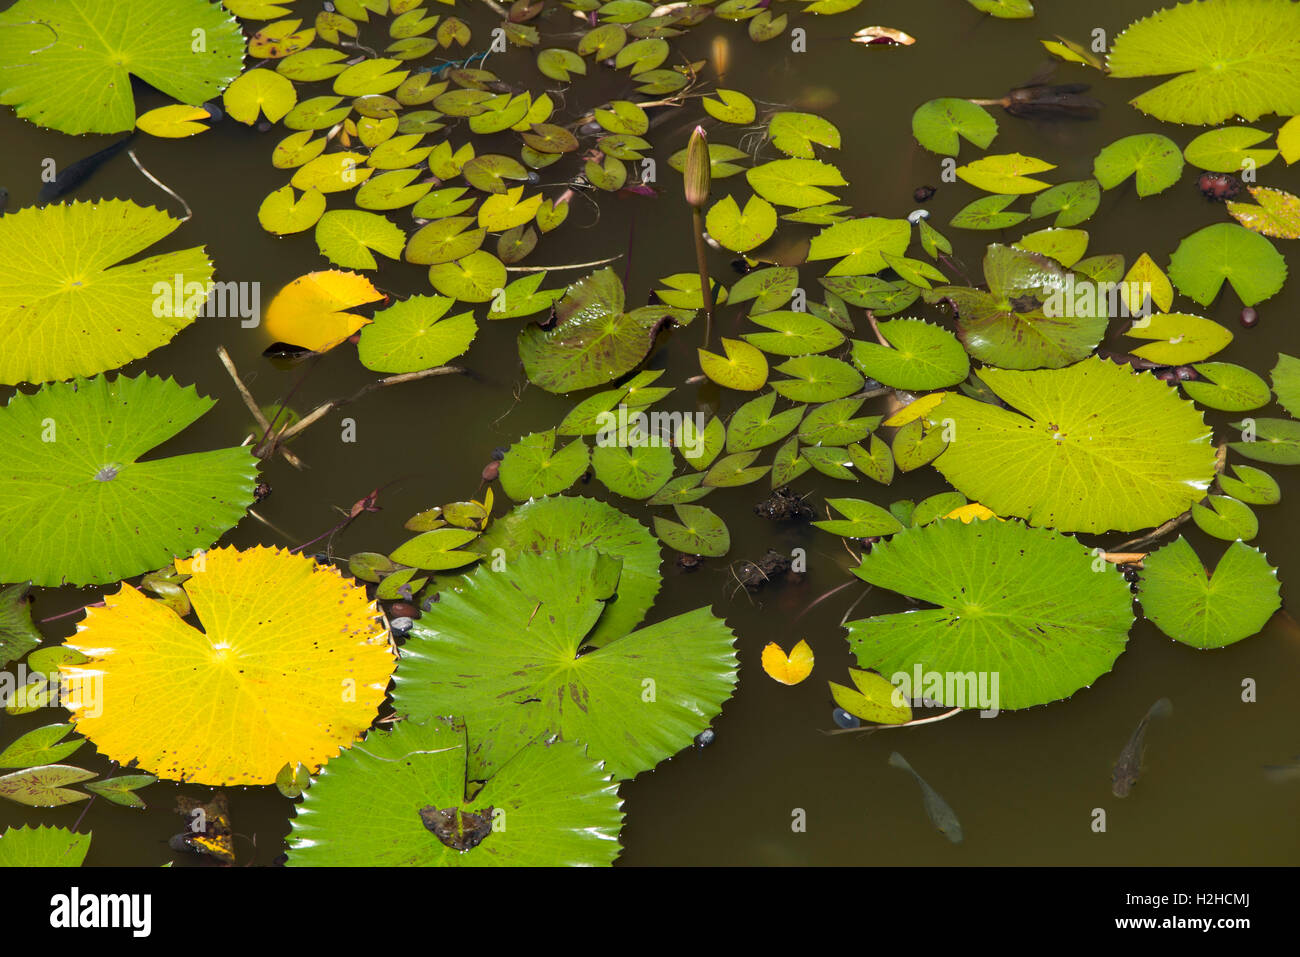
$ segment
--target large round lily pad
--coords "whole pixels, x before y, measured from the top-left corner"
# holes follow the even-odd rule
[[[586,636],[584,643],[595,648],[628,633],[644,619],[661,587],[661,553],[659,544],[641,523],[606,503],[581,496],[549,496],[524,503],[491,524],[485,533],[465,547],[488,558],[498,550],[507,564],[518,555],[591,548],[623,562],[617,589],[617,600],[609,603],[594,629]]]
[[[398,712],[418,719],[455,714],[464,716],[472,738],[471,777],[484,778],[527,743],[546,732],[586,744],[589,756],[602,759],[617,778],[629,778],[688,746],[720,710],[737,680],[732,631],[706,607],[645,627],[584,654],[578,654],[615,591],[622,563],[592,548],[541,554],[519,554],[498,571],[483,563],[420,618],[404,648],[393,700]]]
[[[872,584],[939,606],[849,622],[849,641],[860,665],[889,677],[906,672],[915,698],[924,693],[947,706],[1018,709],[1066,698],[1108,671],[1125,646],[1133,616],[1131,596],[1120,574],[1104,562],[1099,572],[1091,552],[1069,536],[1011,521],[942,519],[927,525],[903,530],[867,554],[854,574]],[[944,690],[915,685],[916,670],[942,675]],[[997,700],[971,700],[971,693],[958,689],[983,687],[991,694],[996,674]]]
[[[611,864],[621,850],[617,839],[622,820],[616,783],[578,746],[566,742],[526,744],[481,787],[466,780],[467,748],[465,729],[436,718],[425,722],[401,721],[392,732],[375,731],[329,764],[307,792],[293,822],[288,862],[292,866],[562,866]]]
[[[946,450],[935,461],[935,466],[958,490],[1002,516],[1020,516],[1034,524],[1070,531],[1125,531],[1155,526],[1184,511],[1203,497],[1215,471],[1215,453],[1201,412],[1158,378],[1094,357],[1064,369],[1021,372],[985,368],[978,375],[1010,410],[951,393],[929,415],[935,422],[950,419],[953,433]]]
[[[213,269],[201,246],[120,264],[172,233],[181,223],[162,211],[120,199],[25,209],[0,218],[0,342],[0,384],[37,383],[109,371],[161,347],[194,320],[206,298]]]
[[[241,72],[245,44],[237,21],[217,4],[197,0],[21,0],[0,15],[0,103],[17,106],[18,115],[35,123],[71,134],[124,131],[133,128],[136,118],[131,79],[132,75],[185,104],[198,105],[216,95]]]
[[[16,394],[0,412],[0,526],[0,582],[30,581],[39,585],[107,583],[155,569],[212,543],[239,521],[253,498],[258,464],[248,448],[238,447],[139,461],[143,456],[187,427],[215,403],[189,387],[151,376],[99,378],[47,385],[32,395]]]

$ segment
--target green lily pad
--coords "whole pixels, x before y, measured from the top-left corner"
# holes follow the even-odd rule
[[[931,100],[921,105],[914,113],[912,119],[912,130],[917,142],[932,152],[949,156],[959,155],[961,137],[981,148],[986,150],[998,133],[998,123],[989,112],[965,99],[949,97]]]
[[[26,582],[0,588],[0,668],[19,658],[42,644],[43,637],[32,618],[31,605],[27,597],[31,589],[30,583]]]
[[[860,665],[888,678],[901,672],[910,677],[916,672],[975,676],[998,674],[996,708],[1021,709],[1066,698],[1107,672],[1124,648],[1133,618],[1130,592],[1119,573],[1109,567],[1094,572],[1092,552],[1072,538],[1015,522],[943,520],[901,531],[866,554],[854,574],[871,584],[938,606],[849,622],[849,641]],[[950,684],[938,695],[945,706],[988,707]]]
[[[792,357],[825,352],[842,344],[846,337],[829,322],[807,313],[775,310],[769,312],[749,316],[751,321],[772,331],[764,333],[746,333],[741,336],[746,342],[770,354]]]
[[[91,833],[77,833],[64,828],[44,826],[34,827],[8,827],[0,836],[0,867],[6,868],[27,867],[80,867],[88,851],[92,837]]]
[[[773,410],[777,395],[773,392],[768,392],[742,405],[736,410],[727,426],[726,452],[732,453],[755,450],[784,439],[799,425],[804,413],[804,406],[798,406],[773,415]]]
[[[859,275],[878,272],[888,267],[884,254],[902,256],[911,241],[911,228],[907,220],[866,217],[832,225],[823,229],[812,241],[808,253],[808,261],[815,261],[845,257],[828,271],[828,276]]]
[[[1101,189],[1097,180],[1090,179],[1060,184],[1038,194],[1031,205],[1030,217],[1035,219],[1056,213],[1053,225],[1059,228],[1075,226],[1089,219],[1099,207]]]
[[[486,532],[466,547],[493,561],[500,559],[508,564],[520,555],[575,550],[595,550],[623,562],[615,597],[584,641],[595,648],[625,634],[640,624],[650,609],[661,586],[659,545],[642,524],[604,502],[580,496],[552,496],[525,502],[491,524]]]
[[[405,233],[386,218],[371,212],[356,210],[331,210],[324,213],[316,224],[315,239],[320,252],[333,263],[351,269],[377,269],[378,264],[371,250],[377,251],[391,259],[399,259],[406,242]]]
[[[1231,363],[1215,362],[1203,362],[1194,366],[1200,379],[1179,382],[1187,397],[1209,408],[1236,412],[1253,410],[1267,404],[1270,398],[1269,388],[1263,379],[1248,369]]]
[[[1184,165],[1182,153],[1174,141],[1160,134],[1146,133],[1123,137],[1104,148],[1094,160],[1093,176],[1103,189],[1112,189],[1133,175],[1139,198],[1160,193],[1176,183],[1180,176]]]
[[[768,471],[768,466],[752,466],[759,453],[756,449],[751,451],[728,454],[715,462],[706,473],[703,479],[703,485],[710,487],[737,487],[751,483],[763,477]]]
[[[77,736],[64,740],[73,729],[72,723],[45,726],[28,732],[5,748],[0,754],[0,769],[22,769],[57,763],[77,751],[86,739]]]
[[[848,185],[838,167],[816,159],[784,159],[770,161],[747,171],[746,178],[755,192],[773,204],[798,208],[821,205],[835,201],[835,195],[820,187]]]
[[[722,557],[730,548],[730,537],[727,527],[717,515],[706,507],[686,504],[679,504],[674,506],[679,523],[660,517],[654,519],[655,534],[668,546],[684,554],[700,555],[706,557]]]
[[[772,387],[778,394],[793,401],[822,403],[846,397],[859,390],[865,384],[862,375],[847,363],[830,357],[813,355],[791,358],[774,368],[778,371],[793,378],[772,381]]]
[[[7,452],[0,470],[0,536],[7,544],[0,554],[0,582],[31,581],[40,585],[109,583],[154,569],[212,544],[243,517],[245,508],[253,502],[257,463],[246,446],[137,461],[203,415],[215,402],[169,380],[145,376],[91,379],[47,385],[32,395],[16,394],[0,412],[0,444]]]
[[[841,143],[840,132],[835,125],[821,117],[810,113],[782,111],[774,114],[768,121],[768,134],[773,146],[790,157],[805,159],[815,159],[814,144],[839,150]]]
[[[1211,125],[1238,115],[1250,122],[1269,112],[1289,116],[1300,112],[1300,71],[1296,70],[1295,38],[1300,34],[1300,8],[1286,0],[1211,0],[1202,3],[1178,4],[1135,22],[1116,38],[1106,60],[1111,77],[1122,78],[1179,74],[1129,101],[1138,109],[1167,122]]]
[[[68,134],[120,132],[133,128],[136,117],[131,76],[136,77],[179,102],[196,106],[219,94],[242,70],[244,42],[238,22],[218,5],[200,0],[118,0],[112,3],[80,4],[46,0],[20,0],[0,15],[0,73],[5,77],[0,103],[16,106],[18,116]],[[195,44],[196,30],[205,42]]]
[[[159,210],[123,200],[105,200],[101,202],[31,207],[0,217],[0,257],[7,266],[0,276],[0,336],[6,344],[0,356],[0,384],[58,380],[107,371],[143,356],[161,346],[194,321],[207,299],[213,269],[201,246],[122,264],[173,232],[181,222]],[[11,35],[0,28],[0,37]]]
[[[389,373],[408,373],[440,366],[466,352],[477,334],[477,325],[472,311],[444,318],[454,303],[452,299],[436,296],[413,296],[375,313],[373,322],[362,329],[358,349],[360,360],[369,369]]]
[[[1259,526],[1258,520],[1249,506],[1228,496],[1212,495],[1207,498],[1209,506],[1198,504],[1191,506],[1192,518],[1201,530],[1214,537],[1229,541],[1239,540],[1248,542],[1258,534]]]
[[[1169,637],[1197,648],[1220,648],[1256,634],[1281,606],[1280,589],[1276,571],[1259,550],[1238,542],[1229,546],[1210,576],[1190,545],[1181,535],[1177,540],[1146,557],[1138,588],[1138,594],[1144,615]]]
[[[589,451],[581,438],[575,439],[558,451],[555,450],[556,431],[552,430],[529,434],[512,445],[500,465],[499,476],[502,488],[509,497],[517,501],[558,493],[568,488],[586,471],[589,463]]]
[[[1184,150],[1184,156],[1187,162],[1204,170],[1228,173],[1239,173],[1247,169],[1253,170],[1266,165],[1278,156],[1278,151],[1273,149],[1249,149],[1273,135],[1267,131],[1241,126],[1231,126],[1205,132],[1193,139]]]
[[[1014,194],[1000,194],[983,197],[968,204],[950,219],[949,225],[955,228],[982,230],[1003,229],[1017,225],[1030,217],[1028,213],[1007,211],[1006,207],[1015,202],[1018,197]]]
[[[744,252],[754,248],[767,241],[776,230],[777,220],[775,209],[768,202],[757,196],[749,197],[742,212],[733,197],[727,196],[710,208],[706,220],[706,227],[710,236],[726,248],[738,252]]]
[[[1064,299],[1069,286],[1064,268],[1044,255],[993,243],[987,249],[983,266],[989,292],[969,287],[943,286],[924,292],[924,298],[933,304],[947,299],[957,310],[957,334],[971,355],[985,363],[1011,369],[1060,368],[1087,357],[1105,333],[1107,319],[1104,310],[1092,309],[1098,315],[1072,315],[1075,311]],[[1046,314],[1049,307],[1056,315]]]
[[[1300,423],[1293,420],[1272,418],[1255,418],[1250,421],[1251,429],[1250,438],[1228,444],[1230,448],[1245,457],[1257,461],[1274,464],[1300,464]],[[1246,431],[1246,422],[1231,423],[1234,428]]]
[[[891,535],[904,529],[903,524],[887,510],[869,501],[845,498],[827,499],[827,504],[845,517],[841,519],[817,521],[812,523],[815,527],[842,537],[859,538]]]
[[[88,799],[88,794],[73,790],[65,786],[84,782],[95,777],[94,772],[71,766],[54,764],[11,772],[0,776],[0,797],[22,804],[34,807],[57,807]]]
[[[924,391],[951,386],[965,379],[969,373],[969,359],[960,342],[948,331],[919,319],[898,319],[879,323],[880,333],[890,346],[858,340],[852,342],[852,361],[864,375],[895,388]]]
[[[1065,369],[1024,372],[984,369],[979,376],[1011,410],[949,393],[930,415],[934,420],[953,419],[954,437],[935,465],[955,488],[1002,516],[1020,516],[1034,524],[1069,531],[1126,531],[1155,526],[1184,511],[1203,497],[1214,474],[1215,455],[1201,413],[1161,380],[1095,357]]]
[[[987,192],[999,195],[1033,193],[1047,188],[1050,184],[1033,178],[1029,175],[1054,169],[1055,165],[1034,157],[1014,153],[986,156],[956,169],[955,173],[961,179]]]
[[[705,607],[623,635],[584,655],[578,653],[616,586],[619,563],[592,549],[515,557],[502,572],[482,565],[417,621],[408,639],[394,697],[395,709],[418,720],[456,710],[463,714],[473,737],[469,777],[475,780],[490,774],[521,747],[544,733],[585,745],[590,759],[601,760],[617,779],[630,778],[689,745],[720,710],[737,680],[732,632]]]
[[[1218,294],[1225,280],[1230,283],[1244,305],[1251,306],[1271,297],[1281,290],[1287,275],[1286,261],[1268,239],[1235,223],[1219,223],[1200,229],[1182,240],[1170,259],[1169,277],[1180,292],[1204,306],[1208,306]]]
[[[638,431],[629,437],[634,444],[644,440],[647,444],[628,447],[598,444],[592,453],[591,464],[596,477],[611,491],[629,498],[638,499],[648,498],[660,489],[672,475],[675,465],[672,449],[665,440],[657,436],[646,437]]]
[[[806,444],[843,445],[861,441],[880,424],[881,416],[853,418],[865,400],[860,398],[845,398],[820,405],[810,410],[799,426],[798,435]]]
[[[518,340],[519,353],[530,381],[551,392],[565,392],[608,383],[636,367],[651,349],[654,334],[666,318],[688,325],[694,315],[693,311],[663,307],[646,307],[624,312],[624,293],[621,281],[612,269],[605,268],[571,285],[556,306],[558,321],[549,330],[532,325],[520,333]]]
[[[465,729],[434,717],[423,723],[403,719],[391,732],[373,731],[326,766],[297,807],[289,842],[288,866],[461,866],[595,866],[611,864],[620,852],[618,836],[622,821],[617,787],[597,761],[583,754],[581,747],[565,742],[528,741],[514,754],[508,756],[485,784],[467,786],[467,765],[472,761]],[[466,840],[466,822],[481,823],[466,814],[482,814],[483,831]],[[451,820],[441,834],[425,823],[426,815],[435,823]]]
[[[1153,340],[1150,344],[1133,350],[1133,354],[1161,365],[1179,365],[1202,361],[1227,347],[1233,339],[1231,331],[1218,323],[1200,316],[1177,313],[1160,313],[1146,317],[1134,323],[1126,334],[1135,338]]]
[[[477,560],[479,555],[462,548],[479,536],[475,530],[450,527],[444,527],[425,532],[409,540],[394,550],[391,557],[393,561],[418,569],[434,571],[443,571],[461,568]],[[397,572],[409,581],[412,575],[401,572]],[[385,583],[392,581],[391,576]]]
[[[1241,502],[1266,505],[1277,504],[1281,499],[1281,490],[1277,481],[1267,473],[1259,469],[1242,465],[1235,465],[1231,467],[1235,477],[1220,474],[1219,485],[1225,493]]]
[[[1276,364],[1270,374],[1273,392],[1277,395],[1279,405],[1293,418],[1300,414],[1300,360],[1286,354],[1280,353]],[[1265,401],[1267,401],[1267,392],[1265,392]]]

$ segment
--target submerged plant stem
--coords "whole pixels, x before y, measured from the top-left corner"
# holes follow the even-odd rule
[[[707,261],[707,247],[704,237],[704,215],[702,207],[696,206],[692,208],[694,239],[700,282],[702,301],[706,320],[703,346],[708,349],[711,339],[711,325],[713,314],[713,301]]]

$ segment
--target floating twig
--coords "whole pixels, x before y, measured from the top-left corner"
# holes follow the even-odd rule
[[[949,711],[933,717],[917,719],[897,724],[877,724],[851,728],[838,729],[830,731],[822,730],[824,735],[834,735],[865,732],[870,733],[882,730],[899,729],[929,724],[949,719],[966,709],[954,708]]]
[[[240,376],[228,352],[223,346],[219,346],[217,352],[219,358],[231,377],[243,401],[254,418],[257,425],[264,430],[264,436],[270,434],[272,427]],[[276,442],[274,446],[291,466],[300,470],[306,467],[304,462],[278,442],[283,436],[285,429],[276,435]]]
[[[557,271],[596,267],[613,263],[625,255],[621,253],[614,256],[599,260],[589,262],[558,265],[536,266],[507,266],[507,272],[536,272]]]
[[[147,170],[140,161],[133,150],[128,150],[127,154],[140,172],[156,186],[181,203],[185,210],[185,215],[180,222],[185,222],[192,218],[193,214],[191,207],[182,197]]]
[[[366,385],[349,397],[331,400],[319,406],[292,426],[280,432],[280,440],[286,441],[298,434],[333,410],[353,402],[376,389],[418,380],[434,376],[464,373],[462,368],[454,366],[440,366],[420,371],[389,376]]]

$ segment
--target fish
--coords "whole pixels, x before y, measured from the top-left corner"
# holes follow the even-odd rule
[[[1141,769],[1146,732],[1150,721],[1154,717],[1164,718],[1172,714],[1172,704],[1169,699],[1163,698],[1154,703],[1138,724],[1115,764],[1112,773],[1112,792],[1116,797],[1125,798],[1138,779]]]
[[[910,765],[898,752],[892,752],[888,760],[890,766],[904,770],[911,774],[921,790],[924,808],[932,824],[954,844],[962,842],[964,837],[962,827],[955,813],[947,803]]]
[[[137,134],[133,132],[120,140],[101,150],[83,158],[60,170],[52,181],[45,184],[37,195],[38,203],[45,204],[53,201],[75,190],[87,180],[106,162],[124,150]]]
[[[1264,766],[1265,776],[1272,781],[1279,782],[1300,779],[1300,755],[1295,755],[1289,765],[1274,765]]]

